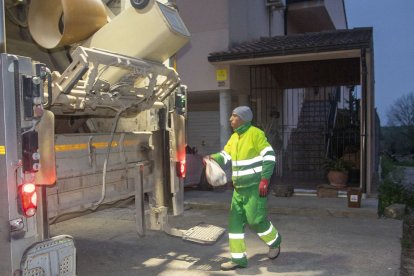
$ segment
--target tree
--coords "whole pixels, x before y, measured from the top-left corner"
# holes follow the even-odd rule
[[[388,125],[393,126],[414,127],[414,93],[412,92],[402,96],[395,101],[391,106],[387,114],[388,120]]]
[[[402,96],[395,101],[391,106],[387,114],[388,120],[388,124],[395,127],[396,132],[393,132],[397,135],[393,135],[393,141],[395,141],[398,136],[398,134],[405,138],[401,143],[408,152],[414,152],[414,143],[413,139],[414,135],[414,93],[412,92]]]

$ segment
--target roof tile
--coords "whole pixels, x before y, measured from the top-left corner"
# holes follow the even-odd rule
[[[214,52],[209,54],[208,60],[211,62],[219,61],[244,59],[247,58],[266,57],[298,53],[321,52],[328,51],[341,50],[358,49],[362,47],[371,47],[372,41],[372,34],[373,30],[370,26],[365,28],[357,28],[346,30],[339,30],[318,32],[281,36],[267,37],[257,40],[238,44],[231,47],[226,51]]]

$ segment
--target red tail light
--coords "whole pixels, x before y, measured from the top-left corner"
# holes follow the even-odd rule
[[[35,184],[31,183],[24,183],[20,185],[19,184],[18,190],[21,203],[21,206],[24,216],[29,217],[33,216],[36,212],[37,208],[37,199],[36,188]]]
[[[181,160],[176,163],[176,169],[177,177],[182,178],[184,178],[186,174],[186,162],[185,160]]]

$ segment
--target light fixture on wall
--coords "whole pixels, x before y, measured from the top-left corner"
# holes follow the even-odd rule
[[[265,4],[266,6],[270,6],[274,9],[281,9],[285,8],[286,4],[285,2],[287,1],[284,0],[265,0]]]

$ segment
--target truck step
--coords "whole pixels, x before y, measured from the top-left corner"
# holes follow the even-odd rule
[[[194,227],[187,230],[184,230],[183,233],[182,239],[185,240],[203,244],[212,244],[216,242],[219,238],[225,231],[225,229],[224,228],[208,224],[202,223],[200,223]]]
[[[21,264],[22,276],[31,276],[35,275],[44,276],[51,276],[55,275],[68,276],[72,276],[76,275],[76,251],[72,237],[68,235],[61,235],[36,243],[27,249],[23,256]]]

